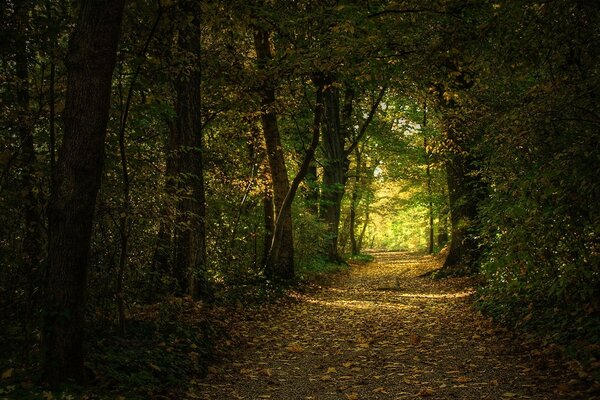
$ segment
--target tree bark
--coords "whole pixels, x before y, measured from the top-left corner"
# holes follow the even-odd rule
[[[201,72],[199,67],[201,54],[200,39],[200,20],[196,18],[179,34],[179,47],[196,58],[193,70],[188,74],[182,74],[175,85],[176,95],[176,132],[178,136],[177,163],[180,184],[183,194],[177,205],[175,276],[178,282],[179,294],[189,294],[196,298],[211,300],[212,296],[206,277],[206,206],[203,161],[203,147],[201,105]]]
[[[359,255],[359,249],[358,242],[356,236],[356,209],[358,205],[359,199],[359,189],[361,169],[361,153],[357,147],[355,151],[356,157],[356,165],[354,187],[353,189],[350,207],[350,231],[351,251],[352,255]]]
[[[295,277],[294,268],[293,229],[291,207],[283,207],[287,195],[290,187],[279,131],[277,116],[273,108],[276,101],[274,82],[272,77],[266,77],[262,83],[262,87],[260,91],[261,101],[261,120],[267,153],[268,160],[272,178],[272,186],[274,209],[280,219],[281,229],[279,234],[273,236],[273,241],[265,269],[267,276],[273,279],[288,281]],[[256,28],[254,35],[254,44],[257,56],[258,69],[264,73],[267,63],[273,58],[270,40],[270,33],[260,28]]]
[[[337,263],[343,261],[338,253],[339,226],[341,211],[341,207],[347,176],[349,161],[344,148],[347,135],[341,124],[339,90],[334,84],[333,80],[329,79],[326,83],[326,87],[324,91],[324,128],[323,147],[326,161],[323,170],[323,186],[321,198],[321,218],[327,223],[328,231],[327,257],[328,261]],[[346,100],[344,108],[345,114],[351,115],[351,96],[345,96]]]
[[[432,186],[431,165],[431,154],[428,148],[427,132],[424,132],[424,149],[426,161],[426,187],[428,199],[428,244],[427,253],[432,255],[434,248],[434,221],[433,198]],[[423,107],[423,130],[427,125],[427,104],[425,103]]]
[[[476,271],[476,263],[479,253],[478,245],[473,236],[476,224],[478,199],[481,184],[476,177],[476,169],[470,155],[463,155],[464,152],[458,151],[450,155],[446,163],[448,194],[450,209],[450,226],[451,234],[449,251],[441,271],[442,275],[467,275]],[[458,134],[455,130],[455,126],[458,126],[456,121],[450,123],[448,131],[448,137],[459,149],[467,145],[461,141]]]
[[[46,285],[43,334],[44,359],[43,364],[43,375],[48,382],[54,385],[70,379],[82,381],[84,377],[83,354],[83,330],[87,274],[95,203],[100,184],[104,153],[104,148],[110,101],[112,73],[114,69],[125,0],[89,0],[82,3],[76,27],[71,37],[67,62],[68,73],[66,101],[64,115],[64,138],[56,168],[54,191],[49,202],[49,262]]]

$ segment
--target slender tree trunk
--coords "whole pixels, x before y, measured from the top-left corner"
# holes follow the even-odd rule
[[[361,153],[357,147],[355,151],[356,157],[356,166],[354,187],[353,189],[350,207],[350,231],[351,249],[352,255],[358,255],[360,250],[358,244],[356,236],[356,210],[358,205],[359,199],[359,189],[361,169]]]
[[[77,25],[71,37],[67,64],[68,70],[67,93],[64,115],[64,138],[56,168],[55,189],[49,202],[49,264],[46,284],[43,338],[44,353],[43,372],[45,379],[53,385],[71,379],[83,381],[83,331],[86,287],[93,219],[97,193],[99,189],[104,155],[104,146],[110,101],[112,73],[114,69],[124,5],[124,0],[89,0],[82,3]]]
[[[432,254],[434,250],[434,221],[433,198],[431,176],[430,166],[429,163],[426,167],[427,190],[428,196],[428,248],[427,250],[428,254]]]
[[[290,281],[295,277],[294,268],[293,229],[291,207],[283,207],[287,195],[290,187],[280,136],[276,113],[273,109],[276,101],[274,82],[267,77],[263,83],[261,91],[261,120],[272,181],[274,208],[277,214],[282,211],[280,218],[281,229],[280,234],[274,236],[266,267],[267,274],[272,278]],[[257,56],[258,69],[264,71],[267,63],[273,58],[270,40],[270,34],[262,29],[257,27],[254,36],[254,43]]]
[[[370,215],[370,203],[367,203],[365,213],[365,215],[360,235],[359,235],[357,247],[358,249],[358,253],[362,252],[364,237],[365,237],[365,233],[368,226]]]
[[[275,228],[274,210],[273,199],[272,195],[269,189],[266,189],[264,195],[263,200],[264,222],[264,227],[265,233],[263,245],[263,253],[262,258],[261,265],[268,265],[268,260],[272,242],[273,242],[273,235]]]
[[[431,165],[431,154],[428,148],[428,143],[427,132],[424,132],[424,149],[426,160],[426,185],[428,200],[428,246],[427,250],[428,254],[432,254],[434,249],[434,221],[433,198],[432,188]],[[427,125],[427,104],[425,103],[423,107],[423,129],[425,129]]]

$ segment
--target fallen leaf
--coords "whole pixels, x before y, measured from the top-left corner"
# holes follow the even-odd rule
[[[418,345],[421,341],[420,337],[417,335],[413,333],[409,336],[409,340],[410,344],[414,345]]]
[[[321,381],[331,381],[332,379],[331,375],[324,375],[320,377]]]
[[[12,377],[14,370],[14,368],[9,368],[2,373],[1,378],[4,379],[8,379]]]
[[[347,393],[349,394],[345,394],[346,399],[349,400],[357,400],[359,399],[359,395],[356,393]]]
[[[326,374],[336,373],[337,372],[335,367],[329,367],[326,372]]]
[[[430,388],[426,388],[421,390],[417,393],[417,396],[424,397],[429,397],[434,395],[435,393],[436,392],[432,389]]]
[[[301,345],[296,342],[289,344],[285,349],[292,353],[301,353],[305,350],[304,349]]]
[[[517,394],[515,393],[510,392],[506,392],[502,394],[502,397],[508,398],[512,398],[517,396]]]
[[[471,382],[473,379],[469,377],[463,376],[459,376],[461,377],[458,377],[454,380],[458,383],[462,383]]]

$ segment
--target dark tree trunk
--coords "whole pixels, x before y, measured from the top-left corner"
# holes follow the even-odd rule
[[[39,271],[42,259],[43,235],[40,200],[35,187],[36,185],[35,171],[36,157],[30,109],[29,66],[29,55],[26,35],[29,30],[29,14],[32,4],[23,0],[18,6],[16,13],[18,31],[15,41],[16,46],[15,63],[17,86],[18,128],[20,144],[20,157],[19,161],[21,181],[19,190],[23,193],[22,209],[24,220],[24,229],[22,245],[23,255],[23,276],[26,280],[25,292],[26,296],[26,308],[24,318],[24,333],[28,341],[32,341],[32,325],[34,318],[35,310],[39,304],[39,289],[42,284]],[[26,358],[28,356],[27,350],[24,349]]]
[[[342,262],[338,252],[339,225],[341,212],[341,203],[344,195],[346,179],[349,161],[344,148],[346,135],[341,124],[339,91],[332,81],[328,81],[324,93],[324,114],[323,147],[326,161],[323,170],[323,186],[321,196],[321,218],[327,223],[329,235],[327,249],[327,257],[330,262]],[[348,113],[348,102],[345,106],[345,112]]]
[[[268,188],[265,192],[263,199],[264,223],[264,227],[265,233],[263,245],[263,254],[261,264],[263,265],[267,265],[270,250],[273,239],[273,234],[275,227],[274,213],[275,213],[273,202],[273,198]]]
[[[104,155],[104,146],[110,101],[112,73],[114,69],[124,4],[124,0],[89,0],[82,3],[77,25],[71,37],[67,63],[68,70],[67,93],[64,115],[64,137],[54,177],[54,190],[49,203],[49,263],[46,285],[43,334],[44,357],[43,372],[45,379],[53,385],[71,379],[83,381],[83,332],[86,284],[94,211],[97,193],[99,189]]]
[[[200,21],[196,18],[179,34],[179,46],[184,51],[195,57],[194,68],[189,74],[183,74],[175,84],[176,96],[176,130],[178,147],[176,151],[178,177],[182,194],[177,205],[176,244],[174,274],[178,282],[179,294],[189,294],[196,298],[210,300],[212,296],[206,277],[206,230],[205,226],[206,210],[203,165],[203,147],[201,109],[201,78],[199,66],[201,53],[200,42]]]
[[[441,209],[439,213],[439,221],[438,228],[437,243],[438,247],[442,248],[447,243],[449,238],[448,233],[448,214],[447,205],[444,205]],[[445,190],[442,194],[444,194]]]
[[[481,183],[476,177],[476,169],[470,156],[461,154],[464,152],[456,152],[450,155],[446,163],[449,202],[450,208],[450,224],[451,234],[449,251],[442,269],[442,275],[467,275],[476,271],[476,263],[479,253],[478,246],[473,234],[476,227],[477,209],[481,187]],[[448,137],[456,145],[464,147],[465,143],[459,143],[458,134],[449,128]]]
[[[267,153],[268,160],[272,178],[272,183],[274,206],[275,213],[281,218],[281,229],[278,235],[274,235],[271,249],[267,258],[266,273],[270,278],[288,281],[293,279],[295,275],[294,270],[293,231],[291,207],[283,207],[290,187],[280,136],[276,113],[273,109],[276,101],[274,83],[270,78],[266,78],[263,82],[260,93],[261,97],[261,120]],[[264,71],[267,63],[273,58],[270,42],[270,34],[262,29],[257,28],[254,35],[254,43],[257,56],[257,63],[260,70]]]

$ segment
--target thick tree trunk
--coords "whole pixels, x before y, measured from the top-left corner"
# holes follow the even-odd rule
[[[176,96],[176,133],[178,137],[177,160],[177,168],[182,196],[178,201],[177,208],[175,274],[180,294],[189,294],[196,298],[212,299],[206,276],[206,230],[205,226],[206,208],[202,148],[203,150],[201,111],[201,78],[199,66],[201,53],[200,42],[200,21],[196,18],[179,34],[179,47],[196,58],[193,70],[188,74],[182,75],[175,84]]]
[[[476,262],[479,255],[479,251],[477,243],[473,236],[475,228],[477,215],[477,206],[479,198],[480,183],[475,175],[476,168],[468,156],[464,156],[459,152],[450,156],[446,163],[449,202],[450,211],[451,238],[448,254],[442,269],[442,275],[467,275],[476,271]],[[450,130],[449,134],[455,143],[457,143],[456,135]]]
[[[267,259],[266,272],[270,278],[288,281],[294,279],[293,229],[291,207],[283,207],[290,187],[280,136],[276,113],[273,109],[276,101],[274,83],[267,78],[263,82],[261,90],[261,120],[267,153],[268,160],[272,178],[272,187],[275,212],[280,219],[281,229],[278,234],[273,236],[273,242]],[[260,70],[264,71],[266,65],[272,58],[272,52],[270,42],[270,34],[257,27],[254,37],[254,43],[257,56],[257,63]]]
[[[78,22],[71,38],[67,63],[68,70],[67,93],[64,115],[64,137],[54,177],[54,189],[49,206],[49,264],[46,284],[43,337],[44,354],[43,373],[46,380],[54,385],[70,379],[82,381],[84,377],[83,354],[83,332],[86,285],[95,202],[100,183],[104,154],[104,146],[110,101],[112,73],[114,69],[124,5],[124,0],[89,0],[82,3]]]

